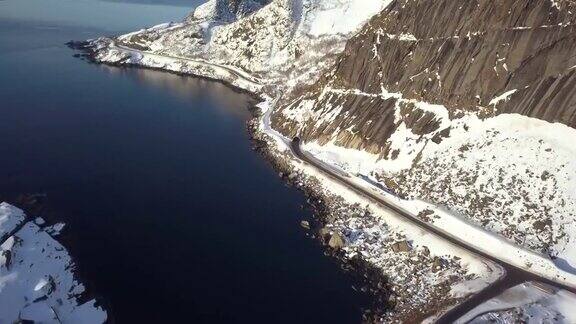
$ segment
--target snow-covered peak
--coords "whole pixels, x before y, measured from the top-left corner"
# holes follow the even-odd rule
[[[197,7],[186,20],[189,21],[231,21],[243,17],[260,9],[264,5],[270,2],[269,0],[209,0],[209,1]]]
[[[313,82],[327,69],[334,64],[333,58],[343,51],[347,40],[375,15],[380,13],[392,0],[210,0],[198,7],[183,23],[159,28],[153,27],[118,37],[116,41],[122,46],[161,55],[189,59],[200,59],[240,69],[266,80],[275,80],[289,88],[304,86]],[[130,56],[130,62],[134,64],[141,60],[140,55],[117,55],[112,42],[99,41],[103,44],[100,48],[98,60],[109,62],[123,60]]]

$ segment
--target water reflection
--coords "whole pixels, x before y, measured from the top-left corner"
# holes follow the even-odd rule
[[[190,76],[182,76],[171,73],[147,69],[121,68],[103,65],[101,65],[102,70],[109,74],[127,77],[142,85],[157,88],[182,100],[190,102],[191,107],[194,106],[198,108],[197,104],[199,99],[217,103],[215,107],[224,114],[232,114],[240,118],[247,119],[251,116],[247,108],[256,103],[256,100],[247,96],[239,96],[230,90],[229,86],[204,79]]]

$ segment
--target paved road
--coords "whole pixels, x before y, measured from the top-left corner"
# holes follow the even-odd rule
[[[322,162],[302,152],[299,139],[294,139],[289,145],[294,156],[320,170],[335,180],[342,183],[355,192],[360,195],[368,198],[382,208],[389,210],[399,215],[424,230],[431,233],[464,249],[481,259],[488,260],[501,266],[505,271],[505,275],[480,292],[472,296],[447,312],[438,319],[436,323],[453,323],[459,318],[480,304],[500,294],[505,290],[521,283],[531,281],[545,283],[549,285],[576,293],[576,288],[560,284],[505,262],[474,247],[452,236],[423,221],[392,204],[388,202],[378,195],[356,184],[346,177],[334,171]]]

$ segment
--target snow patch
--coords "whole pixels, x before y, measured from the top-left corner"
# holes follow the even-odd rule
[[[516,90],[518,89],[514,89],[507,91],[502,94],[498,96],[493,98],[489,103],[489,105],[496,105],[501,102],[504,101],[508,101],[510,97],[511,96],[518,91]]]

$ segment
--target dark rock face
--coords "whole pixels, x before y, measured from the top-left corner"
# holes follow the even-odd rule
[[[237,15],[244,15],[253,12],[253,9],[267,4],[272,0],[228,0],[228,7],[231,12]]]
[[[312,92],[303,96],[295,94],[285,100],[284,109],[295,107],[307,99],[316,100],[312,110],[321,117],[298,123],[285,117],[281,111],[273,117],[273,126],[292,136],[298,134],[306,141],[317,140],[322,143],[334,138],[339,145],[366,150],[389,157],[385,142],[401,120],[407,123],[415,134],[425,134],[437,129],[438,121],[409,101],[418,101],[447,106],[450,118],[456,118],[465,112],[472,112],[484,118],[503,113],[517,113],[575,127],[576,123],[576,67],[576,27],[575,4],[568,1],[532,0],[512,1],[492,1],[484,0],[464,1],[450,0],[418,1],[396,0],[366,25],[348,44],[333,70],[315,85]],[[327,87],[336,89],[359,90],[353,93],[326,93]],[[401,96],[404,100],[380,96],[382,89]],[[334,114],[338,115],[328,122],[322,122],[321,116]],[[395,105],[400,105],[401,114],[400,119],[395,118]],[[508,91],[509,96],[502,100],[495,99]]]

